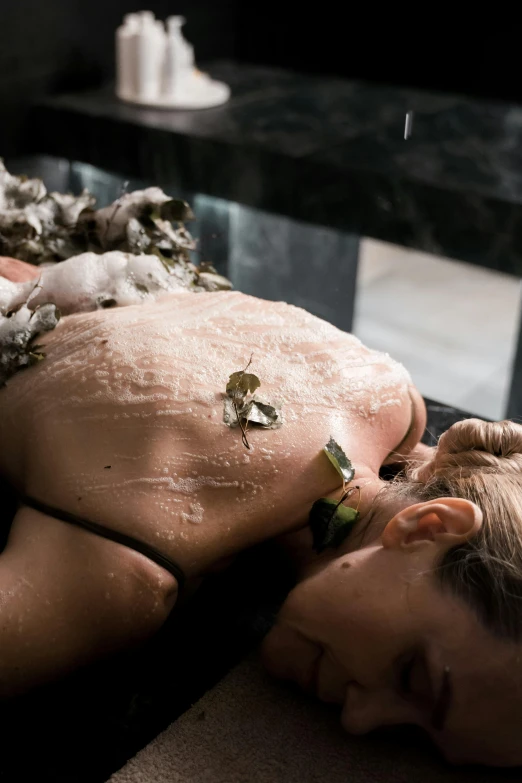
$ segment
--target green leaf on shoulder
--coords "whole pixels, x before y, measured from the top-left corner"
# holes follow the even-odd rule
[[[323,450],[326,455],[337,471],[343,480],[344,483],[349,483],[354,479],[355,471],[351,462],[347,457],[343,450],[335,440],[331,436],[330,439]]]
[[[327,548],[336,548],[347,538],[360,516],[358,511],[333,499],[321,498],[313,503],[309,516],[309,523],[313,537],[313,549],[319,554]]]

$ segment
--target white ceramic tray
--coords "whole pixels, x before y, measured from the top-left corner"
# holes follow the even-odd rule
[[[230,97],[230,88],[224,83],[207,78],[195,80],[193,89],[178,93],[176,99],[161,97],[148,99],[122,93],[116,93],[119,100],[138,105],[163,109],[193,110],[217,107],[227,102]]]

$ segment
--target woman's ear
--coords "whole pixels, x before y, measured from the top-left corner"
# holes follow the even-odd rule
[[[483,520],[483,513],[475,503],[461,498],[447,497],[412,505],[401,511],[392,518],[382,533],[381,541],[384,548],[417,549],[421,546],[431,542],[439,543],[451,547],[465,542],[473,537],[481,527]]]

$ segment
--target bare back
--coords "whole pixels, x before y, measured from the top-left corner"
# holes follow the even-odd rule
[[[48,356],[37,365],[16,375],[0,393],[0,434],[4,446],[0,453],[0,470],[14,485],[48,503],[145,540],[194,573],[203,573],[219,555],[234,553],[258,541],[304,526],[311,502],[340,485],[335,473],[320,451],[332,435],[362,471],[377,471],[389,452],[404,438],[411,421],[410,378],[405,370],[386,355],[366,349],[356,338],[292,305],[264,301],[235,292],[169,294],[153,303],[65,317],[56,329],[39,340]],[[261,379],[260,397],[283,401],[284,424],[280,430],[252,429],[249,433],[250,451],[241,443],[241,432],[223,424],[223,395],[229,375],[245,367],[252,353],[251,371]]]

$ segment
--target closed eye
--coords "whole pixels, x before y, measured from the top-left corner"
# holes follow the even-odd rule
[[[438,732],[442,730],[449,707],[452,700],[452,684],[450,680],[449,666],[444,668],[444,675],[441,689],[437,697],[434,696],[433,679],[430,674],[424,654],[418,652],[410,653],[407,658],[403,656],[399,664],[398,675],[398,690],[403,697],[416,702],[418,706],[430,711],[430,723]]]

